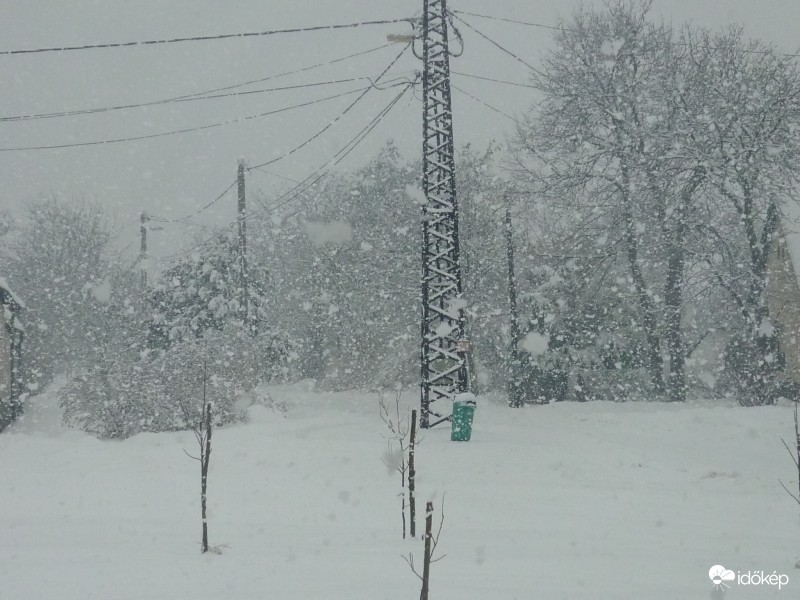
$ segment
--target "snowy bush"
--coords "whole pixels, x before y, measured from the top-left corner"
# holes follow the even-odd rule
[[[108,363],[85,369],[73,376],[58,394],[65,424],[81,429],[100,438],[123,439],[144,431],[157,431],[180,429],[179,414],[162,393],[150,364],[145,361],[132,364],[117,359]]]
[[[215,424],[220,425],[243,419],[244,415],[237,410],[236,402],[238,397],[253,390],[260,380],[263,369],[259,348],[249,336],[234,326],[219,332],[213,331],[200,338],[190,338],[173,346],[151,365],[156,377],[159,395],[174,412],[176,424],[183,428],[189,428],[202,420],[203,408],[203,389],[204,371],[207,375],[207,399],[214,404]]]
[[[202,419],[203,377],[207,375],[207,398],[214,403],[215,423],[220,425],[240,420],[244,416],[235,403],[242,394],[252,391],[259,381],[264,368],[256,343],[239,329],[232,327],[219,332],[209,332],[201,338],[189,338],[160,353],[146,354],[134,362],[128,357],[112,356],[74,376],[60,392],[59,397],[66,423],[103,438],[126,438],[144,431],[155,432],[189,429]]]
[[[774,405],[780,396],[793,397],[795,392],[787,381],[784,385],[779,376],[786,368],[786,357],[779,344],[779,334],[777,330],[770,335],[756,336],[739,335],[733,338],[725,348],[722,387],[737,397],[742,406]]]

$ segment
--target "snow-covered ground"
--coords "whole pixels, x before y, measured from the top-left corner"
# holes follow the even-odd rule
[[[256,406],[248,424],[218,430],[214,435],[210,481],[210,540],[223,554],[199,554],[199,466],[182,452],[197,453],[191,433],[143,434],[123,442],[104,442],[60,426],[54,402],[46,394],[36,398],[25,419],[0,436],[0,599],[289,599],[418,599],[420,584],[401,557],[413,551],[421,562],[422,541],[400,539],[399,474],[389,472],[381,460],[387,445],[375,395],[364,392],[326,394],[298,385],[271,389],[274,400],[291,403],[287,416]],[[564,404],[513,410],[485,399],[478,408],[472,442],[452,443],[447,429],[426,431],[418,452],[419,514],[424,512],[424,500],[434,498],[437,517],[444,497],[445,517],[439,548],[446,556],[432,567],[431,598],[436,600],[495,599],[689,600],[699,598],[800,598],[800,571],[793,568],[800,553],[800,509],[781,488],[777,478],[796,488],[796,472],[779,440],[793,437],[790,407],[745,409],[717,404]],[[733,585],[723,596],[714,591],[707,570],[716,563],[734,571],[788,574],[786,587]]]

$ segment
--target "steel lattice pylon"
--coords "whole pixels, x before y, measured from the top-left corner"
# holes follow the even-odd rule
[[[468,391],[468,377],[463,336],[465,328],[464,306],[461,299],[462,289],[455,170],[448,41],[448,20],[446,0],[425,0],[422,20],[423,62],[423,188],[426,200],[423,210],[421,386],[421,403],[420,426],[424,429],[450,419],[452,399],[459,393]]]

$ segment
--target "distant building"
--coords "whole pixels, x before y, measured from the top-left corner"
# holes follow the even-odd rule
[[[796,384],[800,389],[800,284],[798,280],[800,273],[797,269],[800,265],[800,234],[788,232],[783,226],[779,226],[778,233],[773,239],[767,263],[767,300],[771,326],[778,327],[779,341],[786,361],[782,380]]]
[[[18,417],[21,411],[20,398],[22,387],[18,377],[20,360],[22,356],[22,346],[24,338],[24,329],[19,316],[25,305],[14,294],[4,278],[0,277],[0,432]]]

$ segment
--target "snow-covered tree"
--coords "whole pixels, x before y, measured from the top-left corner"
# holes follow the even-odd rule
[[[153,396],[154,382],[153,377],[144,360],[147,356],[147,325],[136,271],[126,267],[112,266],[106,280],[92,291],[95,311],[93,322],[96,332],[93,338],[93,346],[81,357],[74,357],[67,384],[58,392],[65,423],[104,438],[124,438],[152,427],[157,410]]]
[[[268,380],[279,379],[285,376],[289,360],[295,351],[294,343],[277,325],[273,304],[270,273],[257,261],[249,261],[246,294],[243,287],[238,257],[238,243],[231,233],[223,233],[164,272],[153,289],[148,292],[146,304],[150,313],[150,331],[149,344],[151,348],[170,349],[176,343],[194,338],[203,338],[216,331],[238,327],[242,335],[252,338],[248,343],[243,339],[241,344],[254,343],[259,346],[264,366],[263,378]]]
[[[393,386],[394,382],[410,383],[417,372],[419,259],[419,207],[406,190],[417,185],[418,172],[402,162],[396,149],[390,144],[363,168],[349,175],[331,176],[307,191],[296,214],[280,219],[270,213],[262,226],[262,242],[251,244],[255,260],[267,265],[272,276],[273,313],[283,328],[299,341],[299,365],[302,376],[314,378],[321,386],[338,389],[368,386]]]
[[[111,221],[99,206],[86,202],[67,202],[52,197],[30,203],[26,217],[11,243],[8,278],[26,301],[27,338],[24,379],[31,385],[43,385],[59,372],[69,371],[91,354],[104,332],[103,303],[98,299],[96,291],[105,289],[111,268],[108,253],[112,234]]]
[[[519,130],[515,143],[518,173],[547,202],[559,207],[576,233],[595,232],[600,253],[613,248],[612,258],[627,265],[626,291],[638,307],[638,326],[646,346],[652,391],[659,396],[666,391],[661,321],[663,309],[659,302],[659,288],[663,287],[665,249],[669,233],[665,218],[654,224],[652,216],[673,194],[674,185],[665,178],[667,164],[654,141],[668,134],[670,111],[660,86],[672,65],[670,29],[650,22],[647,17],[648,3],[637,5],[620,1],[601,11],[580,8],[555,36],[556,47],[546,60],[543,74],[534,77],[534,83],[544,95],[544,101]],[[681,399],[682,382],[677,384],[673,399]],[[667,190],[657,198],[652,194],[663,187]],[[584,243],[581,252],[591,251]]]
[[[716,284],[727,293],[738,314],[738,327],[726,350],[727,371],[743,404],[774,403],[780,387],[777,375],[783,368],[779,343],[779,328],[771,322],[766,299],[769,256],[786,203],[796,202],[800,159],[800,69],[792,58],[780,55],[763,43],[747,39],[739,27],[720,33],[686,31],[683,42],[694,74],[686,83],[701,100],[693,135],[687,137],[684,149],[702,157],[717,210],[698,226],[709,243],[705,245],[706,265]]]
[[[222,329],[226,324],[238,321],[247,329],[257,332],[266,327],[266,310],[269,301],[266,292],[269,275],[256,264],[249,267],[247,291],[245,295],[240,269],[238,241],[233,233],[225,232],[210,240],[195,252],[190,254],[162,273],[157,284],[148,294],[148,303],[153,313],[152,344],[157,347],[165,347],[188,336],[202,336],[206,331]]]
[[[544,97],[515,136],[512,168],[519,186],[544,206],[555,234],[541,226],[533,233],[540,238],[562,236],[556,245],[563,260],[591,261],[606,276],[600,285],[636,306],[633,347],[644,346],[652,393],[670,400],[684,400],[688,389],[686,363],[698,341],[735,311],[739,315],[728,354],[742,394],[763,399],[780,366],[776,344],[765,336],[766,302],[766,261],[782,204],[792,198],[798,163],[796,127],[798,86],[797,66],[757,43],[746,41],[739,30],[717,35],[686,28],[680,36],[647,16],[652,3],[617,0],[602,10],[580,9],[555,35],[556,46],[533,81]],[[717,306],[724,288],[735,308]]]

